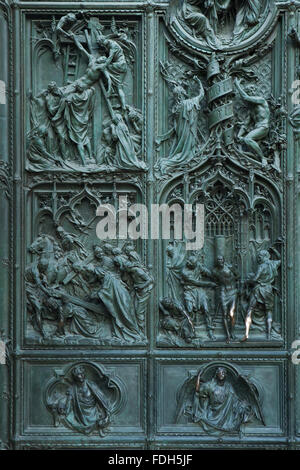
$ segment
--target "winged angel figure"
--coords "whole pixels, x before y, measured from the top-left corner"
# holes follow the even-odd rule
[[[201,425],[204,431],[212,433],[220,432],[223,433],[233,433],[240,432],[240,427],[255,418],[265,426],[265,423],[261,408],[259,393],[256,386],[249,378],[242,375],[234,368],[222,365],[213,367],[207,366],[200,369],[198,373],[184,383],[179,393],[176,415],[176,422],[178,422],[183,415],[190,417],[193,422]]]
[[[172,24],[177,16],[188,24],[196,38],[203,37],[211,48],[220,48],[221,44],[217,36],[220,25],[234,24],[233,35],[233,42],[242,41],[247,30],[258,23],[261,10],[261,2],[257,0],[171,0],[167,16],[167,23]]]

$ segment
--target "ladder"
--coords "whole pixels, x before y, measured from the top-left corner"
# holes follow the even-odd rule
[[[77,78],[78,74],[79,62],[79,56],[78,52],[76,48],[77,47],[72,44],[68,44],[65,50],[65,54],[64,75],[64,86],[74,82]]]

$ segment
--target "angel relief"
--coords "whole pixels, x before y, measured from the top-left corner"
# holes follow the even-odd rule
[[[210,159],[219,157],[233,159],[246,168],[254,167],[264,174],[268,172],[272,179],[278,179],[282,170],[282,152],[286,147],[286,135],[284,123],[287,113],[283,96],[275,96],[263,76],[250,69],[249,64],[255,57],[235,60],[225,59],[225,55],[213,53],[207,60],[197,60],[189,56],[184,64],[184,57],[178,57],[179,52],[174,50],[169,61],[160,62],[160,74],[167,87],[161,84],[161,92],[168,107],[168,114],[164,113],[166,108],[161,107],[162,116],[166,116],[161,122],[156,138],[157,162],[155,166],[156,176],[160,181],[175,175],[194,170]],[[267,54],[270,46],[266,45],[265,51]],[[266,72],[270,70],[268,65]]]
[[[170,4],[167,21],[172,25],[177,18],[179,22],[192,37],[201,41],[205,41],[208,46],[213,49],[221,49],[225,46],[231,44],[235,44],[244,40],[259,22],[262,11],[264,2],[257,0],[207,0],[203,1],[199,0],[173,0]]]
[[[54,68],[58,80],[53,80],[35,95],[30,89],[28,96],[30,102],[31,128],[27,136],[27,170],[37,171],[54,168],[65,170],[72,169],[85,171],[114,170],[144,171],[148,168],[141,158],[142,130],[140,123],[142,116],[133,104],[126,103],[126,91],[134,79],[130,68],[135,61],[136,47],[126,29],[118,29],[113,19],[111,26],[111,33],[104,34],[104,28],[97,18],[89,19],[84,16],[79,20],[78,15],[68,14],[60,19],[52,28],[52,39],[46,44],[51,44],[56,64]],[[103,154],[103,145],[108,150]],[[99,114],[103,116],[99,123]]]
[[[189,422],[197,424],[207,433],[216,434],[226,434],[239,433],[242,426],[250,422],[254,422],[265,425],[261,404],[262,399],[257,387],[251,379],[241,373],[236,369],[229,365],[215,365],[205,366],[199,370],[197,375],[193,375],[184,383],[179,392],[176,416],[176,422],[182,422],[185,416]]]

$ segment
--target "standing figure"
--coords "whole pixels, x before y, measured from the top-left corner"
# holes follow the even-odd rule
[[[110,122],[103,123],[103,128],[101,142],[97,149],[96,158],[98,165],[105,165],[110,167],[110,168],[114,166],[114,156],[115,152],[114,147],[114,142],[112,141],[111,130],[111,126]]]
[[[262,159],[262,164],[266,165],[267,162],[258,143],[259,141],[268,136],[270,124],[270,111],[268,103],[266,99],[256,95],[256,88],[252,85],[248,85],[244,90],[241,85],[240,81],[236,78],[235,84],[242,97],[250,105],[250,114],[240,129],[237,137],[243,142],[257,155]],[[248,131],[252,123],[253,129]]]
[[[46,103],[46,97],[49,92],[48,88],[41,91],[37,96],[33,96],[31,89],[27,93],[27,97],[30,103],[30,116],[31,128],[35,128],[40,126],[44,126],[47,130],[50,128],[50,124],[49,115]],[[50,139],[46,139],[48,140],[47,145]]]
[[[134,303],[136,316],[139,327],[142,328],[144,327],[145,315],[148,300],[154,285],[154,281],[152,277],[143,266],[135,263],[129,262],[125,262],[123,265],[123,270],[128,273],[132,280],[134,291]],[[119,264],[118,260],[115,258],[115,263]]]
[[[62,158],[65,159],[66,157],[66,150],[68,141],[67,136],[67,128],[64,113],[65,104],[64,103],[64,88],[59,88],[54,81],[49,83],[46,94],[45,99],[49,118],[54,132],[57,137]]]
[[[204,92],[203,87],[199,79],[196,76],[195,78],[199,86],[199,94],[193,98],[188,98],[185,89],[180,85],[176,85],[173,90],[175,98],[175,105],[173,109],[174,119],[175,120],[173,128],[164,135],[158,138],[156,142],[159,147],[162,142],[174,136],[173,144],[169,153],[168,157],[161,159],[159,166],[162,173],[166,173],[168,171],[174,171],[187,164],[194,158],[196,153],[198,140],[198,121],[200,106],[200,104],[204,97]]]
[[[192,319],[199,313],[203,312],[205,316],[209,338],[212,340],[216,339],[213,333],[214,328],[212,318],[209,312],[207,296],[205,290],[202,288],[212,288],[217,287],[217,284],[199,279],[199,275],[210,277],[210,272],[204,267],[198,264],[195,257],[190,257],[186,262],[186,264],[182,271],[182,281],[184,292],[184,297],[186,309]]]
[[[82,164],[85,165],[85,149],[86,147],[89,159],[92,159],[92,151],[91,144],[88,132],[90,124],[92,120],[94,104],[94,96],[95,92],[94,88],[85,88],[82,82],[78,81],[75,85],[74,91],[68,94],[66,100],[65,115],[66,123],[68,130],[68,139],[76,145]]]
[[[185,247],[182,243],[176,243],[175,241],[174,245],[169,244],[166,250],[166,257],[167,255],[166,263],[167,273],[166,280],[168,287],[169,298],[170,297],[178,301],[182,298],[183,294],[183,287],[181,281],[181,275],[182,269],[185,263],[186,252]]]
[[[122,48],[115,40],[109,39],[102,35],[98,35],[98,45],[104,48],[108,55],[108,56],[104,63],[107,73],[108,77],[108,83],[107,96],[110,96],[115,87],[121,103],[122,110],[125,111],[126,109],[126,103],[125,94],[123,88],[123,84],[127,70],[127,64],[125,56]]]
[[[236,10],[237,11],[235,25],[233,34],[234,36],[234,42],[241,41],[246,31],[258,23],[261,11],[261,0],[235,0]]]
[[[143,116],[141,112],[137,109],[132,106],[127,105],[126,107],[128,120],[127,118],[128,123],[129,122],[132,134],[132,138],[135,148],[136,152],[139,157],[140,154],[142,149],[141,144],[142,146],[142,140],[143,120]]]
[[[248,340],[250,328],[252,323],[252,317],[254,309],[258,306],[262,306],[265,310],[266,314],[267,328],[267,338],[271,340],[272,318],[272,313],[274,305],[274,295],[273,291],[274,289],[273,284],[278,273],[278,269],[282,261],[270,260],[270,255],[268,251],[263,250],[257,255],[258,268],[256,274],[250,274],[248,281],[249,282],[255,285],[250,295],[249,305],[247,311],[245,323],[246,328],[244,337],[241,341],[243,342]]]
[[[230,265],[226,263],[223,256],[218,256],[216,265],[212,272],[212,277],[218,285],[219,304],[223,315],[224,325],[227,338],[225,342],[229,343],[230,339],[234,339],[234,330],[236,319],[235,315],[236,311],[237,297],[238,293],[236,283],[238,276]],[[227,324],[229,319],[229,325]]]

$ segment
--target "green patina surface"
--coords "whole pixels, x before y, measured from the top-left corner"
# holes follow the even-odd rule
[[[299,336],[299,110],[298,97],[300,26],[300,5],[292,1],[181,0],[148,2],[139,1],[89,2],[13,2],[0,0],[0,133],[0,209],[2,224],[0,251],[1,337],[6,349],[6,363],[0,366],[0,437],[2,449],[115,448],[157,449],[240,448],[300,449],[299,367],[291,361],[292,344]],[[171,216],[170,239],[98,240],[96,229],[100,219],[95,209],[108,203],[118,212],[124,199],[134,215],[135,204],[144,204],[150,213],[152,204],[189,205],[205,205],[204,247],[200,250],[187,251],[187,240],[176,240],[178,221]]]

